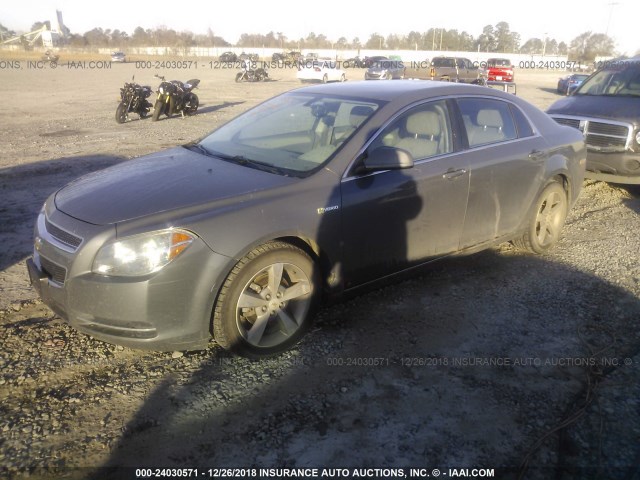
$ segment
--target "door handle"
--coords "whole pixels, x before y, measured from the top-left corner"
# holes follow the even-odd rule
[[[466,169],[460,169],[456,170],[450,169],[445,173],[443,174],[443,178],[450,180],[452,180],[461,176],[468,172],[467,171]]]
[[[534,150],[532,150],[529,154],[528,156],[530,160],[540,160],[544,158],[546,154],[544,151]]]

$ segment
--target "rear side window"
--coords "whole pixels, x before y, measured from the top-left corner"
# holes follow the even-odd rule
[[[509,104],[499,100],[480,98],[464,98],[457,100],[463,119],[470,147],[502,142],[516,139],[518,135]]]

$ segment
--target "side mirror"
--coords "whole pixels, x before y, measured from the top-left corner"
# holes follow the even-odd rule
[[[406,150],[393,147],[383,146],[370,150],[363,162],[364,168],[369,171],[390,170],[394,170],[412,168],[414,165],[414,161],[412,155]]]

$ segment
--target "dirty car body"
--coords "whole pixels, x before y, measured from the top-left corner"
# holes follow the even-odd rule
[[[557,124],[543,112],[515,96],[482,87],[436,82],[349,82],[303,88],[280,95],[252,109],[197,142],[133,160],[81,178],[50,195],[39,215],[35,229],[34,254],[27,262],[32,282],[46,304],[80,331],[114,344],[157,350],[203,349],[213,335],[219,345],[254,358],[277,353],[294,345],[310,326],[316,304],[326,299],[454,253],[471,252],[511,239],[541,253],[557,242],[567,209],[576,201],[583,180],[585,149],[581,133]]]

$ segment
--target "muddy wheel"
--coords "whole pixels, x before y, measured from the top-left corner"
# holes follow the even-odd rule
[[[224,348],[245,356],[257,358],[273,355],[288,349],[297,342],[310,327],[317,296],[319,275],[311,258],[303,251],[289,244],[278,242],[271,242],[256,248],[239,261],[225,281],[217,298],[213,314],[213,331],[216,342]]]
[[[126,106],[122,103],[120,103],[117,108],[115,116],[116,122],[120,124],[125,123],[125,122],[127,118],[127,110]]]
[[[514,245],[521,249],[540,254],[545,252],[554,246],[560,239],[561,233],[568,211],[568,205],[567,194],[562,185],[557,180],[547,185],[536,199],[527,230],[523,236],[513,241]]]

